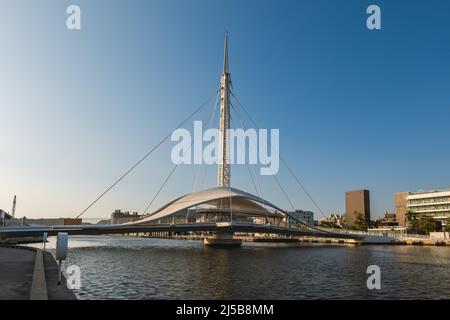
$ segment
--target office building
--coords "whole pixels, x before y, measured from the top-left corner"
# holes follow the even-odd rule
[[[362,190],[358,190],[346,192],[346,209],[345,218],[347,226],[353,226],[357,220],[359,215],[362,215],[362,217],[368,224],[370,221],[370,206],[369,191],[364,189],[360,189]]]
[[[296,210],[295,211],[289,212],[288,213],[293,217],[288,217],[288,224],[291,226],[298,226],[299,222],[295,219],[297,219],[306,224],[310,226],[314,226],[314,214],[312,211]]]
[[[417,219],[423,216],[433,217],[439,225],[443,226],[448,224],[450,219],[450,189],[446,189],[444,190],[423,191],[415,192],[401,192],[395,194],[396,218],[400,225],[404,226],[406,224],[407,214],[410,213],[414,213]]]
[[[396,215],[396,221],[398,222],[399,226],[405,226],[406,222],[407,204],[407,197],[409,193],[407,192],[399,192],[395,194],[394,203],[395,201]]]

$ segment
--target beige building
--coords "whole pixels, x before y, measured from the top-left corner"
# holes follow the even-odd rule
[[[346,211],[345,216],[346,224],[350,226],[354,225],[357,219],[359,214],[361,214],[368,224],[370,221],[370,202],[369,191],[364,189],[360,189],[362,190],[358,190],[346,192]]]
[[[398,226],[398,224],[395,213],[391,213],[385,212],[385,214],[383,218],[379,219],[379,226],[382,227],[389,227]]]
[[[417,192],[403,192],[395,194],[396,218],[400,225],[404,226],[406,214],[408,212],[415,213],[419,219],[422,216],[427,216],[432,217],[443,226],[450,222],[450,190],[446,190],[423,191]]]
[[[111,224],[119,224],[137,221],[141,219],[146,216],[140,215],[136,212],[132,213],[128,212],[123,212],[120,210],[115,210],[111,215]]]

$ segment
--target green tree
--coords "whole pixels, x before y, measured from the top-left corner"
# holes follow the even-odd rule
[[[449,218],[446,222],[445,230],[446,232],[450,232],[450,220]]]
[[[417,231],[418,229],[418,224],[417,213],[411,211],[407,211],[405,215],[405,220],[406,226],[414,231]]]
[[[357,218],[354,224],[354,228],[357,230],[367,230],[368,226],[368,224],[364,216],[360,213],[355,212],[355,213],[357,216]]]
[[[424,216],[420,218],[417,223],[418,227],[418,230],[428,234],[430,232],[432,232],[436,230],[436,222],[432,217]]]
[[[382,220],[381,218],[377,218],[375,221],[371,221],[371,227],[376,228],[378,228],[379,227]]]

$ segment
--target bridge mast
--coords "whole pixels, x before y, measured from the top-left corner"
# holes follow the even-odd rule
[[[224,60],[223,71],[220,82],[221,88],[221,101],[219,131],[219,147],[218,170],[217,186],[224,187],[230,188],[231,184],[230,155],[229,137],[230,121],[230,98],[231,76],[229,72],[228,53],[228,32],[225,37],[224,56]]]

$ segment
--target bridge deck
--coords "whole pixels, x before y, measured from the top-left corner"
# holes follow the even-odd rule
[[[42,236],[45,231],[50,236],[57,235],[58,232],[66,232],[71,235],[93,235],[116,234],[155,232],[216,232],[221,231],[234,233],[238,232],[253,233],[259,233],[285,235],[348,239],[362,240],[365,237],[361,235],[335,233],[326,231],[306,230],[295,228],[289,228],[265,224],[234,223],[198,223],[176,224],[129,225],[77,225],[26,227],[6,227],[0,229],[0,239],[38,236]]]

